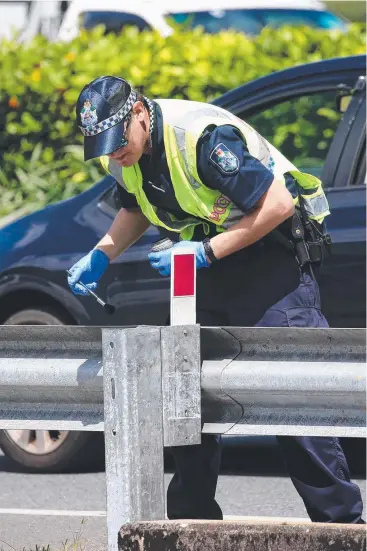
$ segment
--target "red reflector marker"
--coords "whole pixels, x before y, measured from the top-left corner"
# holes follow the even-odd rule
[[[196,324],[196,262],[195,253],[188,244],[187,248],[178,249],[172,251],[171,274],[171,325],[185,325]]]
[[[174,297],[187,296],[193,296],[195,293],[195,254],[188,253],[190,254],[174,254],[174,271],[173,294]]]

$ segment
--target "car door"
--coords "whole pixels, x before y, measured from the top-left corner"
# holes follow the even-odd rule
[[[340,113],[336,107],[336,100],[340,90],[351,90],[362,72],[357,66],[349,67],[350,71],[338,74],[338,67],[326,72],[326,63],[315,64],[315,70],[300,72],[299,77],[291,72],[277,83],[274,76],[269,78],[270,86],[264,78],[257,91],[255,84],[243,87],[243,106],[238,91],[231,110],[230,99],[226,101],[225,107],[250,124],[275,146],[293,163],[302,171],[322,178],[326,171],[325,164],[330,167],[334,159],[335,144],[340,140],[350,115]],[[320,283],[323,308],[330,325],[335,327],[364,325],[364,301],[362,289],[366,283],[363,274],[365,259],[362,254],[362,236],[365,199],[360,185],[354,185],[350,178],[342,193],[337,182],[348,181],[344,177],[327,179],[327,191],[331,204],[332,215],[328,226],[333,239],[336,255],[326,260]],[[351,169],[354,134],[350,136],[348,147],[343,152],[344,165],[340,163],[334,175],[348,174]],[[353,218],[349,212],[347,222],[345,210],[349,204],[351,209],[358,204],[358,220]],[[355,172],[359,161],[354,158]],[[348,293],[345,299],[346,287],[348,281]],[[354,293],[353,286],[359,290]],[[356,294],[361,294],[360,301]],[[357,251],[354,256],[351,251]]]
[[[323,297],[325,309],[334,325],[348,327],[365,327],[366,280],[366,117],[365,76],[360,76],[354,88],[349,105],[340,123],[323,168],[322,178],[332,214],[327,224],[333,240],[333,254],[326,259],[320,283],[326,291]],[[339,300],[335,300],[336,293],[340,293]]]

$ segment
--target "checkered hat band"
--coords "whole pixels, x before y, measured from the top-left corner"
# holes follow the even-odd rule
[[[79,127],[81,130],[84,136],[94,136],[111,128],[121,122],[131,110],[137,98],[137,93],[132,89],[126,102],[121,109],[109,118],[102,121],[93,126],[86,127]]]
[[[151,136],[153,131],[154,125],[154,107],[152,101],[148,98],[144,96],[145,101],[147,102],[149,114],[150,122],[150,128],[149,130]]]

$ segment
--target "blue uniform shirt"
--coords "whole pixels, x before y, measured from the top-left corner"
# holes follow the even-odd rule
[[[241,135],[237,129],[229,124],[218,127],[207,128],[198,142],[197,151],[197,164],[198,172],[203,183],[207,186],[220,191],[245,213],[249,212],[270,186],[273,180],[273,173],[261,164],[258,160],[251,156]],[[188,216],[180,207],[175,196],[166,158],[163,137],[163,119],[161,110],[158,104],[154,102],[155,122],[152,136],[153,156],[143,155],[139,161],[139,165],[143,176],[143,188],[151,204],[169,211],[180,219]],[[117,184],[122,206],[126,208],[138,207],[134,194],[130,194]],[[211,228],[210,235],[216,235],[215,225],[210,224]],[[199,234],[200,230],[195,233],[194,239],[200,239],[204,236]]]

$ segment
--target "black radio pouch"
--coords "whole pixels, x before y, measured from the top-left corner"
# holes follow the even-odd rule
[[[301,220],[304,230],[304,240],[308,250],[309,262],[316,265],[321,266],[325,253],[325,249],[331,256],[331,245],[332,243],[330,234],[326,232],[325,224],[321,222],[321,224],[316,221],[309,218],[307,214],[301,194],[299,192],[299,207],[296,207],[296,212],[294,216],[298,216]]]
[[[292,217],[291,226],[292,242],[294,246],[294,249],[298,263],[302,267],[311,262],[311,258],[309,252],[305,239],[305,232],[303,223],[296,209],[296,211]]]
[[[289,249],[293,251],[301,268],[307,265],[321,266],[325,255],[325,249],[331,255],[331,239],[329,234],[325,232],[324,226],[307,218],[306,223],[304,222],[300,208],[296,206],[296,210],[293,216],[283,224],[283,231],[278,228],[274,230],[268,235]]]

